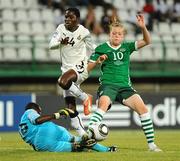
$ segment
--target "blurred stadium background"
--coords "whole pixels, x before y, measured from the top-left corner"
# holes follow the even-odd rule
[[[151,112],[156,129],[178,129],[180,125],[180,70],[179,66],[180,60],[180,0],[97,0],[4,0],[0,0],[0,94],[0,131],[16,131],[18,128],[18,123],[20,116],[23,112],[23,107],[28,101],[35,100],[43,106],[46,113],[53,112],[64,106],[62,96],[62,91],[57,85],[57,80],[60,74],[60,56],[59,51],[50,51],[48,48],[49,39],[59,23],[63,23],[63,15],[64,9],[71,6],[79,8],[81,13],[81,23],[85,25],[91,31],[94,42],[98,44],[108,39],[108,34],[107,24],[115,15],[126,26],[128,33],[126,37],[127,40],[135,40],[141,38],[140,32],[136,26],[135,16],[137,12],[143,11],[145,15],[148,28],[151,34],[152,40],[152,44],[133,54],[131,60],[131,72],[132,80],[135,89],[141,93]],[[136,115],[124,107],[119,108],[113,107],[111,112],[105,117],[105,121],[110,127],[140,129],[138,120]],[[82,85],[82,89],[94,95],[95,96],[98,85],[99,68],[92,72],[90,76]],[[86,124],[88,119],[82,115]],[[62,123],[69,127],[69,122]],[[79,109],[82,113],[82,108],[80,104]]]

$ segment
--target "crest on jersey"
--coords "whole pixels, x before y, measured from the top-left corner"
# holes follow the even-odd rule
[[[123,52],[127,51],[126,50],[125,48],[122,48],[118,51]]]
[[[107,50],[107,54],[109,52],[112,52],[112,50]]]
[[[80,35],[76,38],[79,40],[81,40],[81,35]]]

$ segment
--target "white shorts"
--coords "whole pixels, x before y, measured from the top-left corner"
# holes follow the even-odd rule
[[[81,61],[80,63],[76,65],[69,69],[72,69],[76,72],[77,76],[77,81],[75,83],[79,88],[80,84],[88,78],[87,63],[87,61]],[[68,90],[63,90],[63,96],[65,97],[69,96],[73,96],[71,92]],[[61,73],[65,73],[67,70],[64,72]]]

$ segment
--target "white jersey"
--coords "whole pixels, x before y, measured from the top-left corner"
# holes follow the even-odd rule
[[[56,31],[50,41],[49,46],[50,49],[60,49],[60,52],[62,65],[61,69],[63,73],[77,65],[80,65],[82,62],[87,63],[87,58],[88,60],[87,53],[87,49],[91,51],[91,53],[93,52],[96,46],[92,43],[92,39],[91,39],[89,30],[84,27],[81,25],[73,32],[70,31],[66,29],[64,24],[60,24],[57,28]],[[67,38],[68,38],[68,43],[67,45],[63,44],[60,44],[60,40]]]

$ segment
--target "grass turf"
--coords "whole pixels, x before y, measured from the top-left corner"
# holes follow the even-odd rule
[[[118,152],[113,153],[107,152],[109,153],[87,152],[60,153],[48,152],[35,152],[29,145],[22,141],[20,137],[17,132],[8,133],[0,132],[0,161],[59,161],[116,161],[180,161],[180,130],[156,130],[155,137],[156,135],[156,142],[163,151],[158,153],[148,151],[146,143],[145,138],[141,130],[117,130],[115,131],[111,130],[108,139],[100,143],[108,146],[117,145],[119,148]]]

